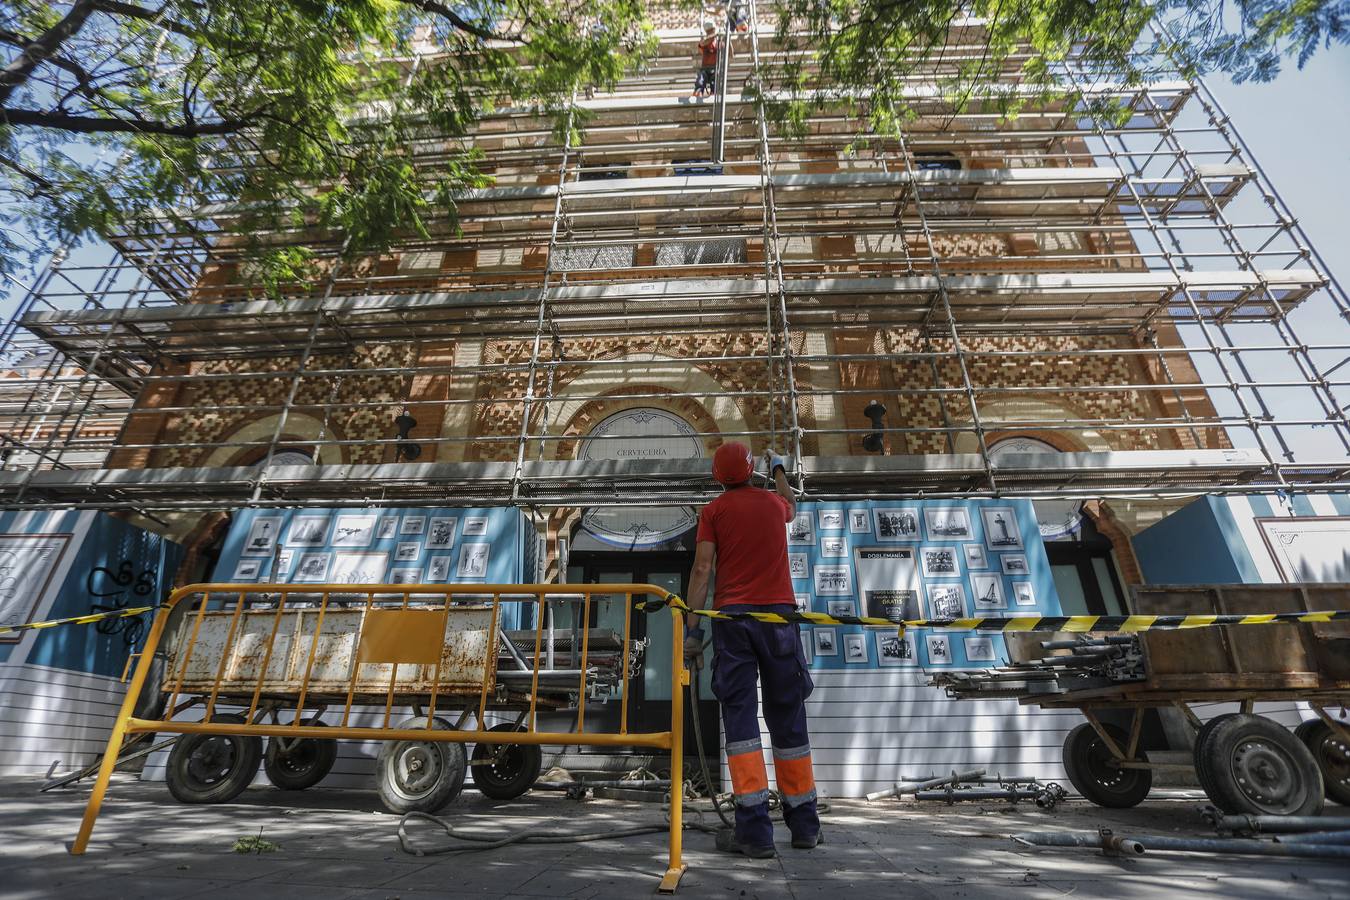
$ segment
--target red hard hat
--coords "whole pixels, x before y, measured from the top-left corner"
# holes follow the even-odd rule
[[[724,486],[732,486],[747,482],[752,478],[754,467],[753,459],[749,446],[739,442],[723,443],[716,451],[713,460],[713,477]]]

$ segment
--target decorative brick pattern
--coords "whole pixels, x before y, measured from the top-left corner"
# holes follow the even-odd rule
[[[553,396],[565,395],[570,384],[593,369],[586,362],[633,356],[654,355],[678,360],[692,357],[743,356],[765,353],[766,341],[763,332],[727,334],[655,335],[633,338],[590,338],[566,342],[562,351],[566,362],[554,371]],[[496,439],[476,443],[467,458],[485,461],[514,460],[518,438],[521,428],[522,401],[528,384],[528,371],[485,374],[479,381],[473,435]],[[700,363],[695,367],[718,383],[724,392],[765,391],[769,385],[764,365],[753,361],[729,359],[725,362]],[[486,345],[483,362],[489,365],[527,365],[533,345],[525,341],[497,341]],[[615,411],[602,401],[589,405],[569,423],[550,422],[552,433],[583,434],[593,423]],[[751,431],[771,429],[770,398],[742,396],[735,398]],[[704,404],[693,398],[676,398],[668,402],[652,400],[651,405],[667,408],[692,420],[707,413]],[[627,383],[624,370],[610,367],[613,390],[586,388],[589,394],[605,393],[617,396],[644,392]],[[798,413],[801,424],[809,428],[814,424],[809,398],[801,403]],[[542,430],[543,404],[534,404],[531,432]],[[544,396],[547,374],[541,367],[537,376],[535,396]],[[545,453],[569,456],[570,441]],[[803,344],[802,335],[793,335],[793,351],[800,354]],[[799,383],[808,375],[804,366],[796,369]],[[551,405],[550,415],[556,415],[556,402]],[[780,421],[776,422],[780,431],[786,426]],[[670,390],[667,385],[651,390]]]
[[[417,357],[417,345],[404,343],[361,346],[349,355],[323,354],[312,357],[307,369],[322,370],[350,367],[357,372],[340,376],[302,378],[294,404],[313,407],[301,411],[306,415],[324,421],[330,439],[370,440],[370,444],[344,445],[341,459],[350,463],[380,463],[393,430],[392,423],[408,393],[408,381]],[[193,412],[175,416],[165,434],[164,443],[227,443],[244,426],[272,413],[261,411],[229,411],[227,407],[245,405],[281,406],[290,391],[290,377],[280,374],[274,378],[246,378],[195,381],[182,386],[173,405],[195,407]],[[296,365],[293,356],[267,360],[225,360],[196,364],[189,370],[192,375],[248,374],[283,371]],[[213,448],[172,447],[153,453],[150,466],[200,466],[215,452]],[[261,448],[240,448],[238,463],[245,463],[264,452]],[[360,375],[360,369],[393,368],[404,371]],[[380,406],[351,408],[351,403],[380,403]],[[300,440],[316,436],[299,433]]]

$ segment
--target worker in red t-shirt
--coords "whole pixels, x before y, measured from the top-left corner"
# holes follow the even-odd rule
[[[820,830],[804,702],[813,689],[796,625],[737,619],[714,621],[712,689],[721,704],[728,762],[735,799],[735,831],[725,829],[717,835],[717,848],[762,859],[776,855],[768,806],[768,783],[758,723],[757,680],[763,680],[764,717],[771,736],[778,788],[793,848],[809,849],[818,845]],[[748,611],[790,613],[796,609],[788,562],[786,524],[794,519],[795,506],[781,457],[769,450],[765,454],[777,492],[751,487],[754,459],[745,443],[725,443],[714,453],[713,475],[726,491],[701,511],[687,601],[694,609],[707,606],[709,580],[715,568],[714,608],[726,612]],[[686,657],[702,653],[703,636],[698,617],[691,616],[685,643]]]
[[[692,96],[708,96],[715,92],[716,85],[716,77],[720,47],[720,41],[716,34],[716,27],[713,22],[707,20],[704,24],[705,37],[698,42],[700,62]]]

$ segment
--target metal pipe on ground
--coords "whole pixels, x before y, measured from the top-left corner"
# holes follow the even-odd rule
[[[1350,829],[1341,831],[1307,832],[1280,834],[1273,839],[1278,843],[1289,843],[1333,845],[1350,845]]]
[[[1142,855],[1146,850],[1138,840],[1108,833],[1092,832],[1034,832],[1010,835],[1012,841],[1030,845],[1056,847],[1082,847],[1103,850],[1107,852],[1135,855]]]
[[[946,776],[936,777],[923,781],[909,783],[897,782],[892,788],[877,792],[867,794],[864,798],[870,801],[906,794],[950,784],[955,784],[981,777],[987,774],[985,769],[978,769],[959,773],[953,772]]]
[[[1314,831],[1339,831],[1350,830],[1350,817],[1338,816],[1282,816],[1260,815],[1228,815],[1208,807],[1204,813],[1204,818],[1220,832],[1261,833],[1288,833]]]
[[[654,790],[669,789],[671,785],[671,779],[648,779],[644,780],[579,780],[571,782],[536,782],[532,789],[563,792],[570,790],[582,788],[619,788],[639,790]]]
[[[916,800],[945,800],[951,803],[957,801],[974,801],[1003,800],[1013,802],[1024,800],[1035,800],[1042,795],[1043,789],[1036,788],[1008,787],[1003,789],[985,788],[944,789],[917,791],[914,795]]]
[[[1035,832],[1012,835],[1014,841],[1028,845],[1058,847],[1084,847],[1137,855],[1147,852],[1176,852],[1320,858],[1350,859],[1350,845],[1299,843],[1278,843],[1240,838],[1181,838],[1158,835],[1139,835],[1119,837],[1091,832]]]

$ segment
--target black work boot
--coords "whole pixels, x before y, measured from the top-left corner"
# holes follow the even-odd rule
[[[733,830],[729,828],[722,828],[716,834],[716,846],[719,851],[741,854],[756,859],[767,859],[777,856],[775,847],[771,844],[760,846],[755,846],[744,844],[738,841]]]
[[[791,842],[791,846],[796,849],[814,849],[819,843],[823,843],[823,835],[819,832],[808,835],[793,835]]]

